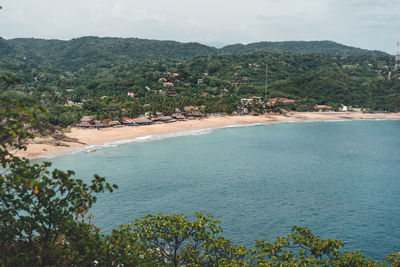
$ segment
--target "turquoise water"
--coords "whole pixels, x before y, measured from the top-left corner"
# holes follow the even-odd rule
[[[97,148],[95,152],[81,152],[51,159],[55,167],[63,169],[74,169],[78,177],[87,179],[94,173],[107,177],[109,182],[118,184],[120,188],[113,193],[102,195],[92,211],[96,217],[96,223],[105,231],[133,221],[137,218],[150,213],[181,213],[192,214],[196,211],[212,214],[223,222],[224,236],[239,244],[253,246],[259,238],[273,242],[278,235],[288,235],[293,225],[307,226],[320,237],[342,239],[346,249],[357,250],[375,259],[381,259],[388,254],[400,250],[400,121],[356,121],[345,122],[288,123],[198,131],[174,138],[149,137],[122,145]]]

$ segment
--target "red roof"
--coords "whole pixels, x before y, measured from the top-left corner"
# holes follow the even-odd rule
[[[122,120],[126,123],[135,123],[135,121],[134,120],[127,117],[123,117]]]
[[[333,109],[333,107],[325,105],[318,105],[313,108],[315,109]]]

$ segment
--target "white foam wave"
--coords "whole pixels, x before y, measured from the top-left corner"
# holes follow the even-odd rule
[[[208,134],[212,132],[211,128],[202,129],[189,131],[183,131],[169,134],[151,135],[137,137],[130,139],[126,139],[122,140],[90,145],[82,147],[72,148],[68,150],[64,150],[60,153],[51,153],[41,156],[40,158],[50,159],[61,155],[78,153],[79,152],[85,152],[90,153],[98,151],[107,148],[114,147],[126,144],[133,143],[141,143],[145,142],[158,141],[166,139],[187,136],[196,136]]]
[[[255,126],[266,125],[266,123],[256,123],[252,124],[242,124],[232,125],[224,126],[216,129],[232,128],[245,127],[251,127]]]
[[[156,141],[162,140],[170,138],[173,138],[185,136],[192,136],[203,135],[208,134],[212,132],[212,129],[206,128],[208,129],[204,129],[189,131],[184,131],[173,133],[168,134],[152,135],[142,136],[131,139],[128,139],[110,142],[105,143],[101,144],[97,144],[85,147],[84,150],[87,152],[93,152],[96,150],[105,148],[114,147],[121,145],[132,143],[138,143]]]

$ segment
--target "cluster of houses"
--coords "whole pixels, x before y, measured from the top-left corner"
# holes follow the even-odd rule
[[[139,116],[138,118],[134,118],[122,117],[121,119],[117,120],[106,119],[102,120],[96,120],[89,116],[85,116],[81,118],[80,122],[75,125],[76,127],[89,128],[96,128],[98,129],[112,127],[132,126],[147,125],[158,123],[167,123],[179,121],[184,121],[188,119],[197,119],[204,118],[206,115],[200,112],[193,112],[186,115],[186,116],[180,113],[175,113],[170,116],[165,116],[160,113],[158,113],[156,117],[150,118],[144,115]]]

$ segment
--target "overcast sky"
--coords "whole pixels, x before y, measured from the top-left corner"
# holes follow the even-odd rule
[[[395,54],[396,50],[396,42],[400,40],[400,20],[397,13],[400,13],[400,0],[235,0],[77,0],[0,0],[0,5],[4,6],[0,13],[0,36],[7,39],[18,37],[31,37],[51,39],[69,39],[84,36],[134,37],[163,40],[174,40],[184,42],[198,42],[206,44],[222,44],[245,43],[264,41],[306,40],[330,40],[357,47],[380,50]]]

